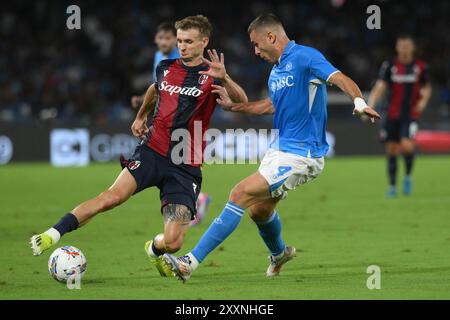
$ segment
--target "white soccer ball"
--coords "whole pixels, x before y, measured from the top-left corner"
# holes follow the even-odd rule
[[[87,266],[87,262],[85,257],[83,253],[78,248],[71,246],[65,246],[55,250],[51,255],[48,262],[48,268],[51,275],[54,279],[60,282],[67,282],[70,276],[75,276],[73,275],[78,274],[80,279],[84,276]]]

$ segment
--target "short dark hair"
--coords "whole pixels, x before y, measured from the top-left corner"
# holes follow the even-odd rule
[[[202,15],[196,15],[194,16],[189,16],[182,19],[183,20],[176,21],[175,26],[176,29],[186,30],[191,29],[195,29],[199,30],[200,34],[205,37],[210,37],[212,30],[212,26],[209,21],[208,18]]]
[[[173,22],[166,21],[161,23],[157,26],[156,33],[158,33],[161,31],[171,32],[175,37],[176,35],[176,30],[174,25]]]
[[[266,13],[268,14],[263,14],[254,19],[250,24],[248,28],[248,34],[249,34],[253,31],[259,28],[269,26],[279,26],[283,29],[283,25],[281,21],[275,14],[271,13]]]
[[[414,39],[412,35],[408,33],[401,33],[397,35],[396,40],[404,39],[408,39],[412,41],[413,43],[414,41]]]

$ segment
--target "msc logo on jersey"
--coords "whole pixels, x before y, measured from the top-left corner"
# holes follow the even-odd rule
[[[274,92],[283,88],[287,86],[288,87],[292,87],[294,84],[294,76],[292,75],[288,75],[290,76],[285,76],[278,79],[274,81],[272,81],[271,86],[271,91]]]

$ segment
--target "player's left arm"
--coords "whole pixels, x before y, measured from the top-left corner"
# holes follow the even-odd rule
[[[353,80],[337,69],[318,51],[312,48],[308,53],[308,66],[311,73],[318,78],[328,83],[336,85],[352,99],[355,107],[352,114],[364,115],[368,116],[373,123],[377,119],[381,119],[380,115],[372,108],[367,105],[359,88]]]
[[[157,96],[157,92],[155,84],[150,85],[145,94],[143,103],[142,104],[131,127],[132,132],[134,136],[143,138],[147,134],[149,130],[147,126],[147,118],[150,113],[154,110],[156,104]]]
[[[416,106],[416,110],[419,114],[423,113],[423,112],[427,106],[432,94],[432,88],[429,76],[428,66],[426,64],[421,75],[420,82],[421,83],[420,96],[419,101],[418,101]]]
[[[201,59],[209,66],[209,70],[205,71],[198,72],[203,75],[207,75],[212,77],[220,81],[222,85],[226,89],[229,96],[234,103],[241,103],[248,102],[248,98],[244,90],[227,74],[224,63],[224,54],[221,52],[220,57],[215,49],[207,51],[209,56],[211,60],[203,58]]]
[[[419,114],[423,113],[423,112],[426,108],[431,97],[432,91],[432,87],[430,82],[428,82],[424,84],[420,91],[420,98],[417,104],[416,109]]]
[[[376,119],[381,119],[381,117],[373,108],[368,106],[364,100],[363,96],[359,88],[355,82],[350,78],[340,71],[336,71],[327,80],[327,82],[337,86],[351,98],[354,103],[355,107],[353,111],[354,114],[365,115],[371,118],[373,123]]]

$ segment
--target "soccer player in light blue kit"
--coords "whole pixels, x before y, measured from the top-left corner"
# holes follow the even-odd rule
[[[217,87],[218,103],[228,110],[253,114],[274,114],[273,127],[279,130],[279,135],[265,155],[257,172],[238,183],[233,189],[223,212],[213,222],[193,250],[186,255],[178,258],[169,254],[164,254],[164,260],[171,268],[175,276],[184,281],[188,280],[193,272],[209,253],[225,240],[237,227],[246,208],[258,227],[260,235],[271,253],[269,266],[265,274],[270,277],[278,275],[284,263],[292,259],[296,253],[295,247],[285,245],[281,235],[281,220],[275,209],[277,202],[286,197],[287,191],[316,178],[324,169],[324,160],[328,147],[325,137],[327,116],[326,105],[326,83],[335,85],[351,97],[355,104],[354,113],[361,115],[365,114],[373,120],[380,119],[380,115],[366,104],[358,87],[355,82],[338,70],[318,51],[310,47],[299,45],[289,40],[279,19],[274,14],[264,14],[255,19],[248,28],[250,39],[255,48],[255,54],[266,61],[274,64],[268,82],[270,98],[255,102],[233,104],[224,88]]]

